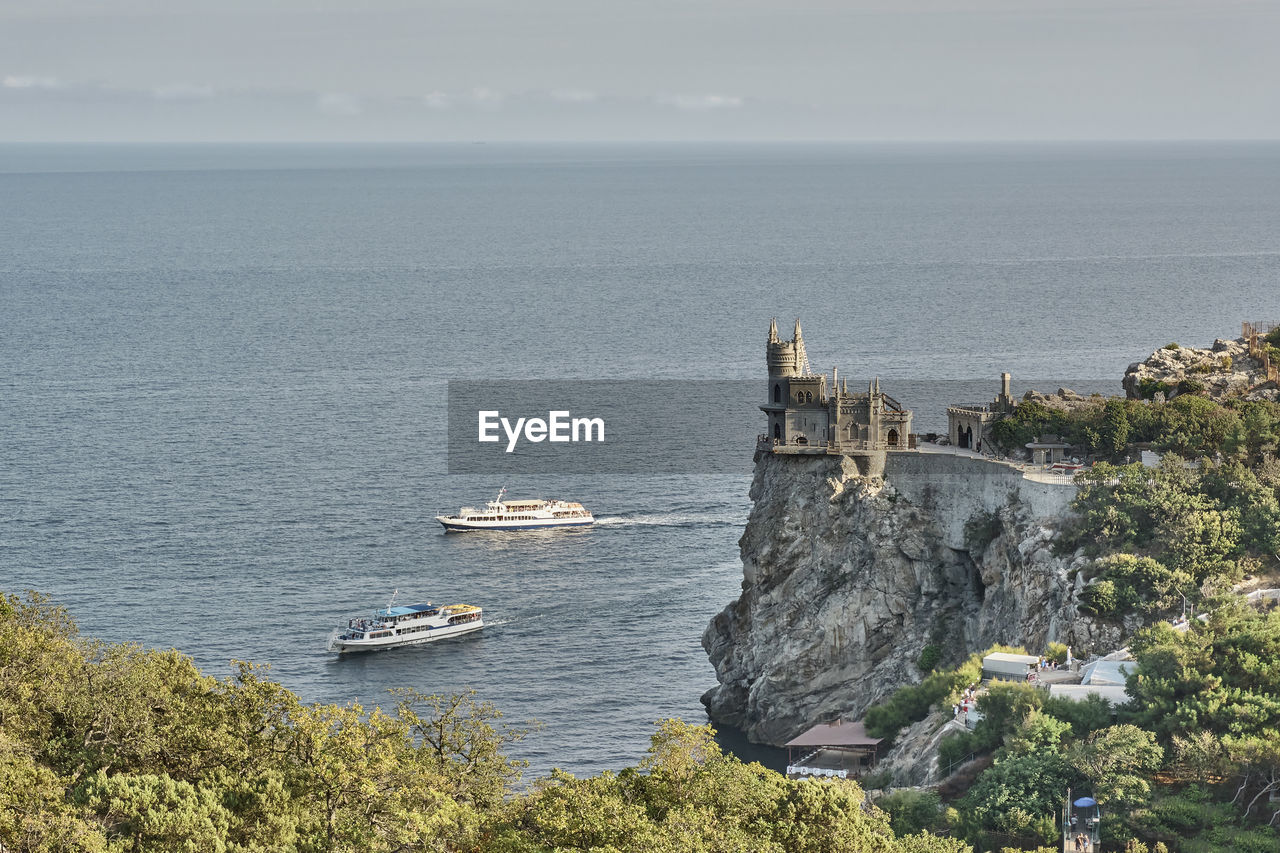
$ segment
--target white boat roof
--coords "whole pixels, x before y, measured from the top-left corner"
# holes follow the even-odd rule
[[[435,612],[441,608],[428,602],[423,604],[403,605],[386,608],[377,611],[378,615],[390,617],[404,616],[413,614]]]

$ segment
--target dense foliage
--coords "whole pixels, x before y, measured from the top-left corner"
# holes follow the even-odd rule
[[[1077,516],[1058,544],[1067,551],[1082,547],[1099,557],[1091,575],[1099,581],[1086,588],[1083,598],[1089,610],[1102,615],[1136,612],[1158,613],[1172,609],[1186,598],[1192,602],[1224,591],[1243,577],[1274,561],[1280,550],[1280,466],[1264,465],[1256,472],[1238,461],[1187,463],[1176,455],[1168,455],[1155,470],[1138,464],[1116,466],[1101,462],[1077,476],[1082,488],[1074,504]]]
[[[993,752],[995,760],[957,803],[963,831],[975,844],[992,837],[1017,837],[1028,846],[1051,842],[1065,789],[1089,792],[1106,806],[1105,835],[1119,844],[1131,839],[1186,852],[1280,849],[1280,811],[1270,797],[1280,794],[1280,612],[1263,612],[1239,603],[1218,608],[1206,622],[1195,621],[1183,632],[1162,623],[1140,632],[1130,647],[1137,661],[1127,687],[1133,701],[1117,709],[1096,696],[1082,702],[1051,698],[1029,684],[992,684],[978,703],[984,716],[974,731],[951,735],[943,741],[940,762],[975,752]]]
[[[65,612],[40,599],[0,595],[0,850],[18,853],[71,850],[132,852],[407,851],[637,851],[876,851],[880,853],[960,853],[968,848],[956,841],[918,832],[896,836],[885,813],[868,806],[854,782],[790,781],[776,773],[723,754],[708,727],[664,720],[640,766],[583,779],[559,771],[522,789],[517,784],[521,766],[504,752],[524,731],[504,725],[497,710],[470,694],[446,697],[399,691],[391,712],[354,706],[308,705],[246,663],[231,680],[203,676],[185,655],[82,640]],[[919,808],[904,826],[919,826]]]
[[[1196,389],[1188,388],[1167,402],[1095,397],[1090,404],[1067,409],[1051,408],[1036,400],[1019,402],[1011,415],[992,426],[993,440],[1006,449],[1020,449],[1037,436],[1053,434],[1095,456],[1118,460],[1130,445],[1141,443],[1161,452],[1174,452],[1187,458],[1224,456],[1255,467],[1280,446],[1280,404],[1234,399],[1219,403],[1197,394]],[[1148,389],[1150,396],[1157,390],[1167,394],[1176,389],[1165,387]]]

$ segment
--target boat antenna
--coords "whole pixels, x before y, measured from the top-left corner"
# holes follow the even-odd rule
[[[506,493],[507,489],[506,490],[505,484],[500,490],[496,498],[495,497],[495,502],[501,502],[502,497]]]
[[[398,587],[393,592],[393,594],[389,602],[387,610],[390,610],[394,603],[395,598],[398,596]]]

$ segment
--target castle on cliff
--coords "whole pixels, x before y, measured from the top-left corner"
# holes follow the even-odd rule
[[[767,431],[760,441],[762,445],[777,452],[818,452],[860,454],[907,448],[915,444],[911,431],[912,412],[881,391],[878,379],[870,380],[866,392],[850,392],[846,381],[841,385],[836,368],[832,369],[829,386],[827,375],[811,373],[799,320],[795,325],[793,338],[786,342],[779,337],[776,320],[772,320],[767,344],[768,402],[760,407],[767,417]]]

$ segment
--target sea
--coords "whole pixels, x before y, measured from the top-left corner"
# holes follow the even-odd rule
[[[165,145],[0,145],[0,591],[40,590],[70,610],[85,636],[186,652],[209,674],[229,678],[234,660],[256,661],[307,701],[388,705],[394,687],[446,694],[471,689],[529,735],[511,749],[535,777],[557,767],[582,775],[637,763],[659,718],[707,721],[698,697],[716,681],[699,639],[710,619],[741,592],[737,542],[748,516],[753,447],[744,441],[739,462],[709,470],[687,439],[656,470],[512,476],[450,472],[446,452],[447,383],[453,380],[662,380],[691,389],[673,409],[672,427],[696,438],[709,380],[763,380],[765,335],[774,316],[786,338],[800,317],[811,363],[861,382],[877,375],[889,393],[912,382],[946,382],[962,403],[990,400],[1007,370],[1019,388],[1078,381],[1117,391],[1125,367],[1171,341],[1200,347],[1239,334],[1241,321],[1280,321],[1280,144],[1266,143],[1093,144]],[[325,648],[332,628],[396,596],[397,603],[466,601],[486,608],[480,634],[397,651],[338,657]],[[581,499],[600,519],[591,530],[444,536],[433,515],[493,498],[504,486],[510,495]],[[917,429],[944,428],[938,400],[902,400],[917,408]],[[781,758],[724,731],[726,747],[777,766]]]

